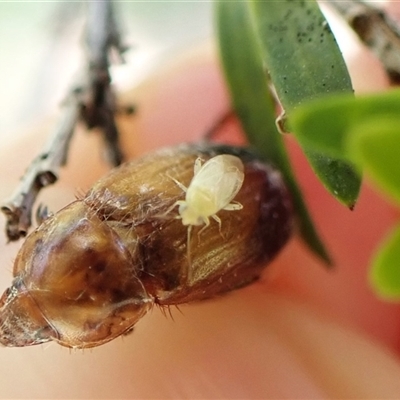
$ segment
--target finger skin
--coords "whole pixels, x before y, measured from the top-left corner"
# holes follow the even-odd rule
[[[0,368],[2,397],[86,398],[395,398],[400,396],[400,367],[398,362],[399,306],[378,301],[366,283],[367,262],[379,240],[396,219],[396,212],[370,188],[365,188],[355,211],[351,212],[336,203],[317,182],[297,146],[290,140],[289,147],[294,165],[316,223],[337,265],[330,272],[296,239],[292,240],[281,254],[267,269],[261,281],[251,286],[217,299],[183,306],[178,310],[172,309],[173,319],[165,316],[157,309],[143,319],[131,335],[90,351],[70,351],[54,344],[20,349],[2,349]],[[207,49],[191,54],[151,79],[125,97],[138,103],[138,114],[120,121],[126,153],[133,157],[162,146],[200,138],[202,134],[229,106],[228,97],[213,54]],[[69,167],[62,172],[60,182],[45,194],[45,201],[53,211],[70,201],[78,189],[85,190],[108,169],[99,156],[101,147],[97,137],[80,132],[74,142]],[[0,151],[1,197],[8,195],[47,133],[46,129],[28,132],[17,144],[2,147]],[[3,288],[10,284],[12,263],[19,245],[6,245],[3,237],[0,255],[2,262],[0,281]],[[236,143],[241,141],[240,128],[232,122],[220,136]]]

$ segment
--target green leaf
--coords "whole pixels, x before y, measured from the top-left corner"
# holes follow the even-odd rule
[[[313,152],[309,148],[306,153],[310,157],[312,157],[314,166],[319,171],[319,175],[322,176],[330,181],[330,189],[337,198],[340,193],[340,200],[351,209],[354,207],[355,201],[360,188],[360,180],[355,178],[355,167],[351,164],[347,162],[345,163],[339,161],[338,158],[330,157],[326,155],[322,156],[320,152]]]
[[[320,99],[335,93],[352,93],[351,81],[342,57],[328,24],[315,1],[294,0],[268,1],[250,0],[252,15],[261,47],[264,61],[283,107],[289,117],[289,125],[292,112],[301,104],[312,99]],[[307,148],[307,143],[301,143],[313,169],[327,189],[340,201],[352,208],[357,198],[361,181],[360,177],[351,165],[341,160],[336,160],[334,172],[331,170],[332,158],[326,158],[323,153],[319,153]],[[319,135],[325,135],[325,131],[321,131]],[[326,124],[330,123],[328,118]]]
[[[372,286],[379,295],[386,299],[396,300],[400,299],[400,229],[399,225],[386,240],[374,258],[372,268],[371,268],[369,277]]]
[[[364,172],[375,181],[380,188],[400,204],[400,116],[395,117],[382,117],[370,118],[355,127],[349,131],[347,143],[348,154],[362,167]]]
[[[277,91],[280,100],[287,111],[297,107],[306,100],[319,99],[323,95],[335,93],[352,93],[351,81],[345,63],[328,24],[315,1],[295,0],[265,1],[251,0],[252,13],[262,48],[264,60]]]
[[[296,183],[283,143],[282,136],[277,131],[275,123],[275,104],[269,93],[267,80],[251,20],[247,2],[226,2],[222,0],[216,2],[216,12],[221,59],[230,91],[234,109],[239,117],[250,142],[265,160],[274,164],[280,169],[291,191],[296,213],[299,219],[300,232],[303,238],[313,251],[328,263],[330,263],[330,259],[316,232],[303,200],[300,189]]]
[[[345,145],[345,139],[348,131],[354,122],[359,116],[355,109],[355,100],[353,96],[343,95],[326,99],[322,102],[318,101],[312,101],[304,104],[291,114],[290,121],[292,130],[300,141],[309,147],[327,154],[333,157],[344,159],[348,159],[347,151]]]
[[[366,96],[355,99],[348,96],[338,96],[322,102],[313,101],[302,106],[291,115],[291,122],[295,129],[297,135],[311,147],[340,158],[346,159],[354,162],[390,196],[400,204],[400,90],[394,90],[386,93]],[[379,250],[374,260],[370,275],[370,281],[375,290],[384,298],[395,300],[400,300],[400,227],[398,227]],[[327,135],[321,135],[320,131],[325,131]],[[327,119],[330,123],[326,124]]]
[[[400,107],[400,90],[391,90],[393,91],[383,93],[355,98],[348,95],[339,95],[325,99],[322,101],[311,101],[303,105],[290,115],[290,122],[294,132],[300,141],[307,144],[307,147],[326,153],[333,157],[350,160],[352,160],[352,155],[348,154],[347,143],[347,137],[350,130],[367,120],[372,124],[372,118],[381,117],[391,117],[398,118]]]

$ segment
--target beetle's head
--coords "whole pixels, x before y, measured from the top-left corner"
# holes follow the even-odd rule
[[[117,234],[81,201],[76,201],[43,222],[41,226],[28,236],[17,257],[14,266],[14,280],[12,286],[3,295],[0,301],[0,342],[7,346],[26,346],[53,340],[64,346],[80,348],[98,346],[130,330],[135,323],[147,312],[152,303],[135,271],[136,255],[128,251]]]

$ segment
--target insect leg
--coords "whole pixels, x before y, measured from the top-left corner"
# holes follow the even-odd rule
[[[213,217],[212,218],[219,224],[219,228],[221,231],[222,222],[220,218],[215,214],[211,216]]]
[[[177,206],[185,203],[186,202],[182,200],[178,200],[164,212],[161,216],[161,217],[165,217],[168,214]],[[181,219],[180,215],[179,215],[174,218],[176,219]]]
[[[218,223],[219,227],[219,232],[222,238],[225,239],[224,235],[222,235],[222,222],[220,218],[215,214],[211,216],[213,217],[212,218]]]
[[[243,207],[244,206],[240,203],[236,201],[233,201],[224,207],[223,210],[230,210],[228,211],[235,210],[241,210]]]
[[[210,224],[209,218],[207,217],[203,217],[203,220],[205,224],[205,226],[201,228],[199,232],[198,233],[198,238],[199,238],[201,234]],[[213,215],[212,217],[215,219]],[[218,221],[221,222],[221,220]],[[217,218],[219,219],[218,216]]]

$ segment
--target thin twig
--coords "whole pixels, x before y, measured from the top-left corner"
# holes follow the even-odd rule
[[[7,236],[10,241],[18,240],[20,237],[25,236],[31,224],[32,209],[36,199],[41,189],[55,182],[58,178],[59,167],[65,164],[67,156],[68,146],[74,130],[78,116],[78,106],[76,102],[71,102],[65,110],[62,118],[58,124],[56,129],[48,142],[39,155],[33,160],[22,178],[20,183],[9,200],[2,205],[1,210],[7,217],[6,232]]]
[[[343,17],[356,33],[365,45],[369,47],[372,51],[382,63],[390,79],[394,83],[400,83],[400,29],[397,23],[393,20],[382,10],[376,8],[369,3],[358,0],[328,0],[335,10]]]
[[[109,161],[114,165],[120,164],[124,160],[119,144],[119,136],[114,117],[117,109],[109,71],[111,54],[113,50],[122,61],[122,53],[127,49],[122,44],[121,38],[113,12],[111,0],[88,2],[88,21],[86,29],[87,59],[87,65],[82,74],[82,78],[72,86],[65,102],[62,115],[51,137],[38,156],[33,160],[10,199],[2,205],[1,209],[6,216],[6,233],[9,240],[14,241],[26,235],[31,224],[32,208],[41,189],[57,181],[60,168],[66,164],[70,141],[77,125],[81,119],[89,129],[97,127],[101,129],[105,143]]]
[[[205,142],[210,141],[214,139],[217,134],[230,122],[233,121],[236,116],[235,110],[234,112],[233,109],[229,109],[229,110],[223,113],[211,126],[206,132],[203,136],[202,140],[207,141]]]
[[[88,57],[88,74],[90,91],[82,92],[85,97],[88,93],[90,97],[83,100],[82,116],[89,129],[96,127],[102,128],[103,137],[106,144],[107,156],[110,161],[113,165],[118,165],[122,162],[123,156],[120,149],[118,141],[118,133],[114,117],[116,110],[116,103],[114,93],[110,84],[111,80],[109,69],[113,50],[119,58],[119,61],[123,61],[123,54],[128,48],[123,45],[120,32],[115,18],[111,0],[101,2],[97,1],[88,3],[88,19],[86,40]]]

